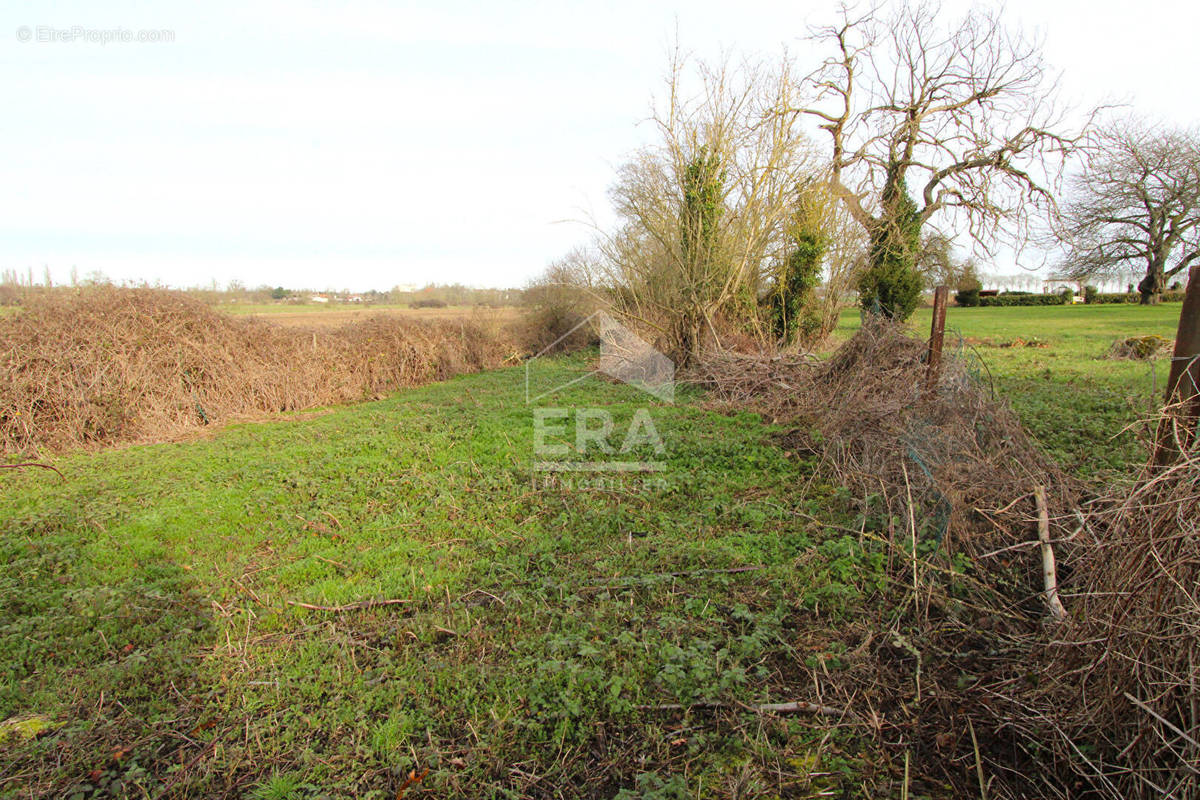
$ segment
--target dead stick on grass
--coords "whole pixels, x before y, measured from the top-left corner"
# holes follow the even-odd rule
[[[1058,595],[1057,588],[1056,562],[1049,536],[1049,518],[1045,486],[1036,486],[1034,492],[1038,515],[1038,534],[1042,553],[1044,586],[1046,601],[1051,615],[1056,623],[1062,623],[1067,617],[1067,613]]]
[[[701,702],[688,705],[676,704],[638,705],[637,710],[679,711],[700,708],[738,708],[756,713],[809,713],[827,716],[844,716],[845,712],[840,709],[804,701],[750,705],[739,703],[734,704],[719,702]]]
[[[48,464],[37,462],[25,462],[21,463],[0,465],[0,469],[13,469],[35,467],[55,472],[63,481],[66,481],[65,476],[56,468]]]
[[[380,606],[407,604],[412,601],[404,599],[387,599],[385,600],[367,600],[336,606],[323,606],[294,601],[286,601],[290,605],[313,610],[331,612],[340,612],[369,609]]]
[[[968,718],[968,723],[975,759],[976,772],[979,785],[981,800],[987,800],[986,785],[983,769],[981,755],[973,724],[970,718]]]

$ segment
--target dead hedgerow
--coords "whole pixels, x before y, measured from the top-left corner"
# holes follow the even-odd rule
[[[869,321],[829,359],[716,355],[695,369],[691,378],[707,386],[720,403],[758,411],[770,420],[791,427],[783,446],[818,458],[826,470],[858,496],[864,518],[885,518],[880,534],[863,525],[863,543],[881,542],[888,554],[889,587],[865,649],[840,672],[812,670],[811,683],[827,703],[857,710],[858,714],[931,787],[951,783],[960,797],[1200,797],[1200,449],[1192,437],[1175,467],[1149,470],[1141,479],[1105,489],[1089,488],[1063,474],[1036,446],[1013,415],[963,359],[947,355],[935,385],[926,385],[925,344],[891,323]],[[1046,591],[1047,551],[1057,556],[1058,612]]]
[[[1200,446],[1174,413],[1163,420],[1176,431],[1178,460],[1168,466],[1149,466],[1127,491],[1112,496],[1088,518],[1092,545],[1078,552],[1071,584],[1073,619],[1046,648],[1048,681],[1039,705],[1044,726],[1077,755],[1074,767],[1097,782],[1108,797],[1168,797],[1184,800],[1200,799]],[[1078,746],[1083,741],[1093,745],[1089,750]]]
[[[170,437],[188,429],[241,416],[300,409],[377,398],[384,393],[499,365],[514,354],[515,347],[504,328],[485,318],[457,321],[416,321],[378,316],[330,330],[313,331],[279,326],[257,319],[229,317],[181,293],[162,290],[102,287],[71,293],[51,293],[32,298],[21,313],[0,320],[0,449],[7,455]]]

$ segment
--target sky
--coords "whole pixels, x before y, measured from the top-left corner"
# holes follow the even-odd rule
[[[728,54],[775,57],[785,45],[802,63],[818,56],[803,39],[808,26],[832,19],[838,4],[824,0],[713,2],[570,2],[305,3],[33,2],[8,0],[0,11],[0,269],[51,275],[56,284],[102,271],[110,279],[186,287],[237,280],[244,284],[361,291],[435,282],[500,287],[521,286],[591,233],[587,219],[606,220],[606,190],[623,158],[653,136],[646,120],[674,41],[703,58]],[[1005,20],[1044,37],[1047,60],[1062,71],[1065,96],[1081,106],[1119,99],[1149,117],[1184,126],[1200,122],[1194,79],[1200,75],[1200,49],[1193,46],[1200,6],[1180,1],[1014,0],[1003,7]],[[950,0],[948,12],[967,7]]]

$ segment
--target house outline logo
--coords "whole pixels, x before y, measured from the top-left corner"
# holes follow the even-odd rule
[[[591,314],[525,362],[525,403],[531,405],[547,397],[599,374],[607,375],[650,395],[667,404],[674,405],[675,373],[674,362],[605,311],[601,310]],[[600,357],[595,369],[534,395],[531,386],[531,369],[536,362],[577,331],[593,323],[600,332]]]

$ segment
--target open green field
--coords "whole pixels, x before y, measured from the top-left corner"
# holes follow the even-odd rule
[[[865,616],[900,612],[879,606],[886,554],[874,531],[888,522],[851,516],[852,498],[774,440],[778,431],[750,414],[722,415],[701,408],[695,390],[666,407],[627,387],[589,377],[554,396],[556,406],[604,408],[615,419],[615,445],[639,408],[647,407],[666,449],[661,479],[569,488],[534,485],[532,424],[521,367],[402,392],[386,400],[219,431],[202,440],[71,455],[55,461],[67,480],[42,470],[0,471],[0,767],[0,797],[247,796],[263,798],[395,797],[409,771],[428,772],[407,797],[617,797],[626,798],[859,796],[864,775],[898,798],[904,764],[890,762],[858,729],[801,715],[755,715],[746,705],[818,699],[816,686],[866,645]],[[1137,461],[1136,442],[1110,436],[1150,407],[1150,365],[1097,359],[1118,336],[1173,332],[1178,305],[1153,307],[951,309],[949,321],[983,357],[993,381],[1054,454],[1085,475]],[[554,360],[544,378],[563,382],[586,373],[586,358]],[[1015,337],[1045,339],[1047,348],[1000,348]]]
[[[1165,357],[1149,361],[1116,360],[1103,357],[1116,340],[1132,336],[1159,335],[1173,341],[1181,307],[1177,302],[1152,306],[1118,305],[962,308],[951,305],[947,313],[946,352],[957,352],[976,360],[980,379],[993,383],[997,394],[1007,399],[1041,444],[1068,468],[1084,476],[1101,476],[1108,470],[1126,468],[1144,458],[1135,429],[1124,430],[1158,410],[1170,362]],[[856,309],[844,312],[836,336],[846,338],[860,325]],[[932,310],[924,307],[914,315],[911,325],[923,336],[928,336]],[[1039,346],[1009,346],[1019,339]]]
[[[420,790],[441,797],[615,796],[634,797],[728,796],[734,786],[790,787],[801,797],[851,783],[859,753],[851,736],[824,732],[802,717],[761,718],[734,710],[687,715],[646,705],[783,701],[811,696],[810,668],[831,668],[848,635],[844,627],[873,584],[881,555],[835,527],[847,498],[813,478],[813,464],[788,458],[756,417],[712,414],[688,402],[649,409],[667,451],[661,485],[574,491],[533,487],[531,420],[520,367],[464,378],[312,418],[232,427],[207,440],[77,455],[57,462],[68,481],[47,472],[4,473],[0,509],[0,718],[45,720],[56,727],[31,740],[7,739],[0,761],[0,795],[106,797],[117,781],[130,796],[395,797],[401,773],[429,768]],[[646,396],[593,377],[555,398],[565,406],[597,406],[613,413],[619,437]],[[308,609],[387,599],[404,603],[340,611]],[[554,366],[564,381],[585,369],[578,358]]]

